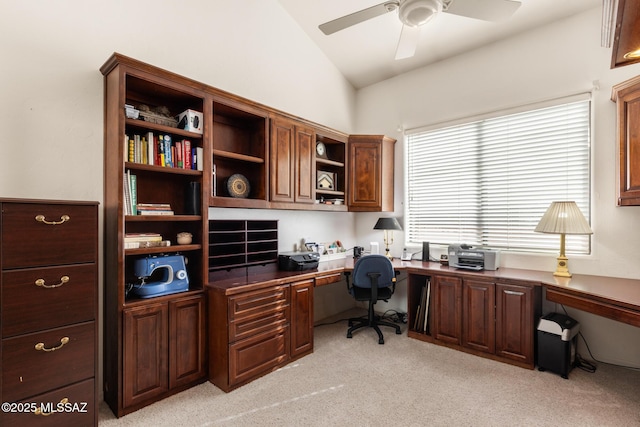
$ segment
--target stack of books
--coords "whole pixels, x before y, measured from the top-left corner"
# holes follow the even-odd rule
[[[158,233],[125,233],[124,244],[124,249],[131,249],[146,248],[155,247],[170,246],[170,241],[166,240],[163,240],[162,236]]]
[[[429,313],[430,295],[431,287],[428,279],[424,285],[423,285],[420,296],[420,302],[417,308],[414,323],[413,328],[416,332],[425,333],[429,333]]]
[[[171,208],[170,204],[166,203],[137,203],[137,215],[174,215],[174,211]]]

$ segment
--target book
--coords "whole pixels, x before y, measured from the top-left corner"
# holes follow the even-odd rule
[[[150,165],[154,165],[155,163],[155,157],[154,138],[153,132],[149,131],[147,134],[147,156],[148,162],[146,162]]]
[[[124,192],[124,215],[132,215],[131,202],[130,189],[129,172],[128,170],[123,180]]]
[[[428,317],[429,311],[430,289],[430,280],[427,280],[426,288],[427,288],[426,292],[426,296],[424,304],[424,319],[423,332],[427,333],[428,331]]]
[[[136,175],[132,174],[128,171],[130,199],[131,201],[131,215],[137,215],[137,179]]]
[[[148,209],[142,209],[138,208],[137,210],[137,214],[140,215],[174,215],[174,211],[172,210],[168,210]]]
[[[163,135],[164,152],[165,164],[164,166],[169,167],[173,167],[172,150],[172,139],[170,135]]]
[[[183,142],[184,162],[184,168],[187,169],[192,169],[191,148],[191,141],[186,139],[181,142]]]
[[[201,171],[203,171],[203,159],[204,161],[203,155],[204,155],[202,147],[196,147],[197,158],[196,165],[196,170]]]

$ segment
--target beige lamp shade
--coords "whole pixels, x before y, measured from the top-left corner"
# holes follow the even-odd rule
[[[594,234],[586,219],[574,201],[558,201],[552,202],[535,229],[535,232],[554,234],[575,234],[577,235]]]

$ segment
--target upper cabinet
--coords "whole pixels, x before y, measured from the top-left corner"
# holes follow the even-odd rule
[[[313,161],[315,148],[315,133],[313,129],[303,123],[276,116],[271,121],[270,160],[271,174],[270,172],[271,202],[312,204],[315,200],[314,184],[315,166]]]
[[[640,10],[640,0],[618,0],[618,6],[615,30],[613,43],[611,68],[614,68],[640,62],[640,32],[637,30],[640,25],[640,15],[637,10]]]
[[[640,205],[640,76],[639,76],[614,86],[612,90],[612,99],[617,105],[617,148],[618,162],[617,166],[618,194],[617,205],[622,206],[635,206]]]
[[[348,206],[350,211],[363,211],[374,212],[394,210],[394,148],[396,140],[382,135],[350,135],[349,140],[349,179]]]

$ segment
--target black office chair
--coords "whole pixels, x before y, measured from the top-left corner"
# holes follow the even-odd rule
[[[349,319],[349,328],[347,332],[347,338],[351,338],[354,331],[364,327],[371,327],[377,332],[379,339],[379,344],[384,344],[384,338],[379,326],[386,326],[395,328],[397,334],[401,334],[400,327],[393,323],[384,321],[374,313],[374,306],[378,300],[382,300],[387,301],[395,291],[396,275],[391,262],[386,256],[380,255],[369,255],[358,259],[355,264],[353,272],[353,284],[351,287],[349,282],[350,274],[345,274],[348,291],[354,297],[356,301],[369,301],[368,317],[354,318]]]

